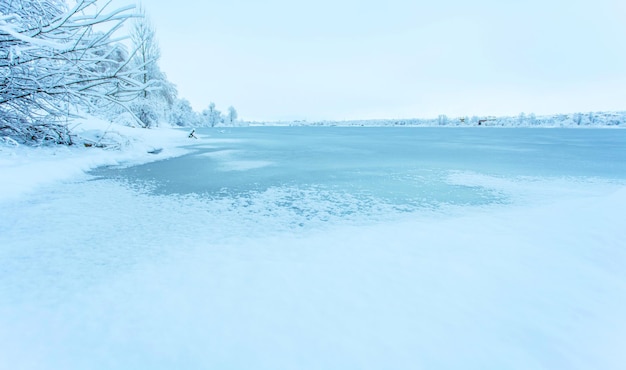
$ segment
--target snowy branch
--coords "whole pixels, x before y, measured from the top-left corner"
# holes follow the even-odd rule
[[[0,51],[0,134],[10,133],[24,141],[50,141],[66,143],[67,135],[58,135],[63,129],[53,128],[52,135],[32,134],[53,126],[63,117],[69,115],[69,107],[78,105],[93,106],[93,102],[98,99],[117,104],[127,102],[148,90],[152,83],[135,79],[141,72],[141,66],[130,67],[129,63],[136,51],[128,55],[120,51],[119,41],[125,38],[113,37],[126,21],[137,16],[132,5],[108,11],[109,0],[102,8],[97,9],[95,0],[80,0],[69,9],[63,0],[16,0],[0,5]],[[97,26],[104,31],[95,31],[93,26]],[[38,127],[31,131],[28,127]]]

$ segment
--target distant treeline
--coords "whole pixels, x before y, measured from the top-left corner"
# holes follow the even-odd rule
[[[626,127],[626,111],[622,112],[594,112],[537,116],[533,113],[528,114],[522,113],[516,116],[505,116],[501,117],[489,116],[456,117],[452,118],[442,114],[436,118],[426,119],[386,119],[331,121],[309,121],[301,120],[297,121],[267,122],[247,122],[248,125],[257,125],[272,126],[276,125],[303,126],[368,126],[372,127],[385,126],[413,126],[436,127],[444,126],[457,127],[484,126],[515,127],[588,127],[603,126]]]

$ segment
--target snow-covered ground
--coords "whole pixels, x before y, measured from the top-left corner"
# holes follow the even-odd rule
[[[16,143],[9,139],[0,137],[0,168],[2,172],[2,180],[0,191],[0,201],[11,199],[36,190],[40,186],[54,183],[82,175],[83,173],[99,166],[122,164],[135,164],[178,156],[185,152],[181,146],[188,142],[185,131],[165,127],[147,130],[118,125],[94,118],[77,120],[72,126],[76,138],[77,146],[45,146],[34,148]],[[104,144],[102,148],[95,148],[92,143]],[[93,145],[86,148],[85,141]]]
[[[569,131],[497,130],[488,135],[469,129],[399,129],[407,131],[364,129],[244,129],[200,131],[198,140],[189,140],[181,130],[141,130],[122,152],[85,148],[28,149],[3,145],[0,152],[0,325],[0,369],[170,369],[174,368],[289,369],[368,369],[495,368],[620,369],[626,366],[626,268],[626,230],[623,226],[626,206],[625,133],[620,130],[587,130],[585,136]],[[102,169],[88,176],[83,171],[102,164],[143,164],[135,167]],[[158,154],[147,154],[155,148],[164,149]]]

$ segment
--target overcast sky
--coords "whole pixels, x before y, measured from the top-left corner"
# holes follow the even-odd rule
[[[240,118],[250,120],[405,118],[426,118],[444,114],[450,116],[538,114],[607,110],[626,110],[626,0],[551,1],[547,0],[475,0],[471,1],[369,0],[240,0],[200,1],[144,0],[144,5],[156,30],[162,53],[161,68],[177,86],[181,96],[189,100],[195,110],[203,110],[213,100],[223,111],[231,104],[238,110]],[[115,0],[114,4],[123,5],[133,0]]]

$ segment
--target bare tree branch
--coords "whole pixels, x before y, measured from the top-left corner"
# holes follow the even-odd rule
[[[109,0],[100,10],[96,6],[96,0],[79,0],[69,9],[64,0],[14,0],[0,4],[0,87],[0,134],[8,134],[25,142],[30,141],[40,143],[48,141],[71,144],[71,137],[60,121],[69,114],[69,107],[79,105],[93,107],[93,102],[99,100],[122,105],[150,89],[152,83],[139,81],[135,78],[142,73],[143,66],[131,66],[130,62],[136,51],[120,60],[117,42],[124,38],[112,38],[127,20],[137,17],[132,5],[108,11]],[[95,25],[104,31],[94,30]]]

